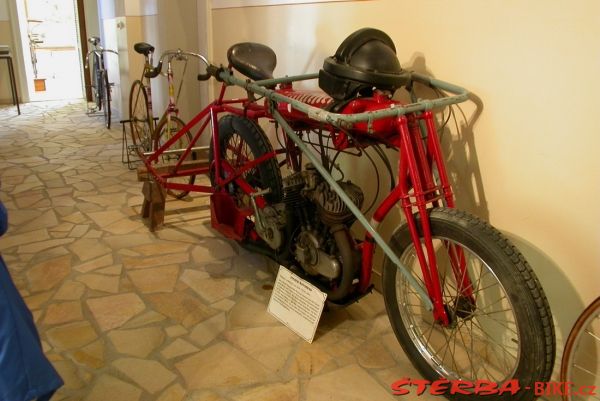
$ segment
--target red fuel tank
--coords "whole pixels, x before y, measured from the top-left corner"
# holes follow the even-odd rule
[[[335,110],[329,110],[333,105],[333,99],[323,92],[312,90],[295,90],[290,86],[282,86],[277,92],[285,96],[317,108],[324,109],[342,114],[352,114],[376,111],[389,108],[397,105],[401,105],[402,103],[392,100],[387,92],[375,91],[372,97],[359,97],[349,101],[345,104],[341,105]],[[390,117],[366,122],[355,123],[353,127],[350,131],[357,136],[363,134],[378,138],[388,138],[396,133],[395,117]],[[283,102],[278,103],[278,110],[286,120],[294,125],[294,122],[303,123],[312,126],[319,125],[314,121],[309,119],[305,113],[293,108],[291,104]]]

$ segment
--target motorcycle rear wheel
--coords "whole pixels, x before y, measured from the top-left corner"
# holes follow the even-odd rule
[[[508,399],[531,400],[535,398],[534,387],[536,382],[549,380],[555,358],[555,342],[552,318],[548,303],[537,278],[519,251],[497,230],[475,217],[453,209],[437,208],[430,212],[431,227],[444,304],[451,321],[450,325],[444,327],[434,319],[396,265],[386,258],[383,269],[383,292],[387,313],[398,341],[414,365],[426,379],[433,381],[443,378],[450,380],[484,380],[501,384],[515,379],[520,389],[516,395],[508,393],[489,395],[489,400],[503,400]],[[424,288],[423,277],[408,227],[405,223],[393,234],[391,247]],[[449,254],[459,248],[463,251],[475,301],[474,305],[463,295],[451,267]],[[454,400],[472,400],[472,395],[449,394],[445,396]]]
[[[218,130],[219,134],[219,146],[222,159],[226,160],[235,170],[248,162],[256,159],[267,153],[273,152],[273,148],[266,135],[257,123],[249,119],[234,115],[227,115],[219,120]],[[282,196],[282,182],[281,173],[276,158],[271,158],[242,174],[243,178],[255,189],[269,189],[270,193],[265,196],[266,200],[273,203],[279,202]],[[234,196],[239,207],[250,207],[249,198],[235,183],[231,183],[228,189]],[[214,150],[211,142],[209,153],[209,159],[211,166],[214,159]],[[211,184],[215,185],[214,176],[211,172]]]

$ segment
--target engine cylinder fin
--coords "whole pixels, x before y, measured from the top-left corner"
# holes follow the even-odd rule
[[[354,220],[354,216],[338,194],[330,188],[327,182],[323,181],[316,189],[313,198],[318,205],[319,214],[323,222],[330,225],[339,224],[348,224]],[[348,181],[338,183],[357,207],[361,209],[364,199],[363,191],[357,186]]]
[[[283,192],[284,190],[283,202],[288,206],[292,207],[296,207],[300,205],[304,200],[301,194],[301,192],[304,186],[304,180],[301,173],[296,173],[284,178],[283,183]]]

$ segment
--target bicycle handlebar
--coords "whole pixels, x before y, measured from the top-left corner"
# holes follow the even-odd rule
[[[165,58],[168,58],[168,63],[173,59],[181,60],[185,60],[187,56],[198,58],[200,60],[205,64],[208,70],[211,65],[209,61],[202,55],[198,53],[190,52],[178,49],[176,50],[168,50],[162,53],[156,66],[151,68],[144,73],[145,77],[150,78],[154,78],[160,74],[162,70],[163,63]],[[210,74],[209,76],[204,79],[210,79]],[[199,74],[199,78],[200,76],[206,74]]]
[[[100,57],[102,53],[113,53],[117,55],[118,55],[118,52],[110,49],[99,48],[99,49],[90,50],[86,55],[85,64],[85,69],[87,69],[89,64],[89,56],[93,53],[99,56]]]

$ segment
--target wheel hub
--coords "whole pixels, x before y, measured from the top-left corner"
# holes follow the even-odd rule
[[[459,296],[454,300],[454,304],[452,308],[453,313],[456,318],[460,318],[464,320],[469,320],[473,315],[476,309],[476,305],[469,297],[463,296]]]

